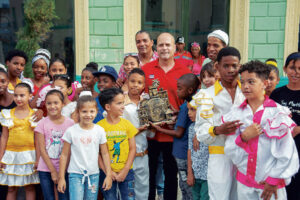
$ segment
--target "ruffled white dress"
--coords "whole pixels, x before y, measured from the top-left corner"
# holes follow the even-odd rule
[[[0,185],[17,186],[24,186],[32,184],[39,184],[39,178],[36,170],[34,170],[34,165],[36,161],[36,155],[34,141],[34,133],[33,128],[36,127],[37,123],[33,122],[32,117],[34,110],[30,109],[30,114],[26,118],[22,119],[16,118],[14,114],[15,108],[11,109],[2,109],[0,117],[0,123],[4,126],[8,127],[9,133],[8,139],[5,152],[0,162],[6,164],[5,168],[0,171]]]

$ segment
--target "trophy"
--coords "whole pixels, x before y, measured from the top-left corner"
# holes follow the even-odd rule
[[[162,89],[162,88],[158,89],[159,83],[158,79],[154,79],[151,86],[149,86],[149,99],[144,99],[140,102],[140,106],[138,110],[138,114],[141,126],[148,125],[150,121],[154,124],[159,125],[163,123],[172,123],[173,112],[171,109],[168,98],[168,94],[167,91]]]

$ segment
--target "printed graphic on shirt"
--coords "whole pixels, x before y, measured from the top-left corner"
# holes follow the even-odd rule
[[[91,143],[96,144],[97,144],[98,140],[98,138],[94,136],[88,135],[80,135],[82,136],[74,137],[73,140],[74,145],[80,145],[87,146],[91,144]]]
[[[51,136],[50,139],[49,139],[46,147],[48,154],[51,159],[59,159],[60,155],[62,150],[63,144],[61,139],[63,135],[63,131],[61,130],[53,130],[52,128],[51,132]]]
[[[121,163],[125,164],[126,163],[129,151],[128,145],[129,146],[128,142],[128,138],[126,132],[122,131],[108,131],[107,134],[107,142],[111,159],[111,163]]]
[[[285,100],[281,100],[280,104],[289,108],[292,113],[298,113],[296,114],[300,115],[300,103],[298,102],[291,101],[287,102]]]
[[[119,142],[113,141],[114,145],[113,144],[113,149],[110,150],[113,151],[114,151],[112,156],[112,160],[111,162],[113,163],[116,156],[117,158],[115,162],[116,163],[118,163],[120,155],[120,144],[126,139],[124,139]]]

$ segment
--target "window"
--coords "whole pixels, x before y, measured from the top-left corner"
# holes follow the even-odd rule
[[[206,49],[207,34],[214,30],[219,29],[226,31],[228,34],[229,20],[229,0],[176,0],[172,1],[154,0],[142,0],[142,29],[148,31],[154,39],[162,32],[169,32],[173,34],[175,38],[182,35],[185,39],[186,44],[189,44],[195,41],[200,43],[202,49]]]
[[[55,0],[56,15],[60,18],[55,20],[54,24],[47,40],[43,42],[40,46],[49,50],[51,53],[52,58],[57,57],[62,57],[66,62],[68,69],[69,75],[73,76],[75,68],[74,65],[74,51],[75,53],[74,44],[74,0],[69,0],[63,1],[59,0]],[[24,0],[0,0],[0,62],[4,65],[5,56],[9,51],[15,48],[17,42],[16,33],[19,29],[19,28],[24,26]]]

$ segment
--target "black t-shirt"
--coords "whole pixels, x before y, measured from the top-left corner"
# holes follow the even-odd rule
[[[297,125],[298,126],[300,126],[300,90],[290,90],[287,86],[283,86],[283,87],[278,88],[273,91],[270,96],[271,99],[283,106],[285,106],[289,108],[292,113],[292,118]],[[299,154],[300,152],[300,135],[298,135],[294,138],[298,151]]]
[[[16,107],[16,103],[13,101],[10,105],[5,107],[5,106],[0,105],[0,111],[1,113],[2,109],[11,109]],[[2,126],[0,123],[0,136],[2,133]]]

